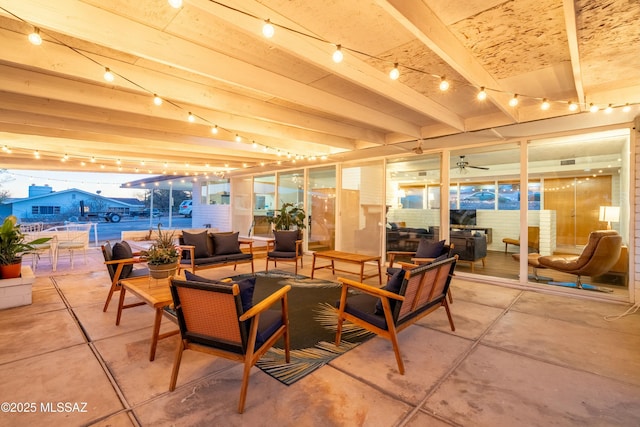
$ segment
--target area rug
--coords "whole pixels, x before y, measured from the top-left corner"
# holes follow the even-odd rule
[[[257,367],[286,385],[292,384],[373,336],[368,332],[347,322],[343,324],[342,344],[337,348],[334,343],[337,320],[335,302],[340,299],[341,285],[337,282],[311,278],[278,270],[271,270],[267,272],[258,272],[253,300],[255,304],[283,286],[288,285],[292,287],[288,294],[291,352],[290,363],[285,362],[283,342],[279,342],[258,361]],[[233,277],[233,279],[242,279],[252,275],[246,274]]]

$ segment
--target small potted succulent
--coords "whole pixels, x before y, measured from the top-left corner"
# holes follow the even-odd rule
[[[167,277],[175,273],[179,262],[180,252],[174,241],[174,233],[162,232],[160,225],[158,225],[158,234],[154,242],[148,250],[141,252],[141,257],[146,260],[148,265],[151,277],[159,279]]]
[[[20,277],[22,261],[22,256],[35,250],[35,245],[46,243],[50,238],[46,237],[40,238],[27,242],[25,234],[20,230],[20,226],[17,222],[17,218],[12,214],[5,219],[0,228],[0,278],[5,279]]]

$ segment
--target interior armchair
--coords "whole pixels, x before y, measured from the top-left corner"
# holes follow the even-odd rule
[[[536,253],[539,252],[540,227],[536,226],[528,226],[528,247],[531,251]],[[502,240],[505,245],[505,254],[507,253],[508,245],[520,246],[520,239],[509,238],[505,238]]]
[[[298,260],[300,260],[300,267],[303,268],[303,260],[302,243],[299,230],[284,230],[280,231],[274,231],[274,239],[267,242],[266,272],[268,271],[269,261],[273,261],[276,268],[278,261],[290,262],[294,262],[295,266],[295,273],[297,276],[298,266]]]
[[[416,251],[389,251],[386,253],[388,262],[387,273],[387,280],[403,267],[400,263],[396,266],[397,259],[401,258],[404,260],[410,259],[412,264],[421,264],[430,263],[440,257],[450,257],[454,246],[450,244],[446,244],[445,240],[437,241],[422,238],[419,243]]]
[[[286,285],[255,305],[251,302],[253,291],[243,290],[242,295],[238,283],[209,282],[179,280],[172,278],[170,287],[181,335],[176,352],[170,382],[170,392],[175,389],[183,351],[193,350],[244,363],[244,370],[238,408],[238,412],[243,413],[251,368],[280,337],[284,337],[286,362],[290,362],[290,350],[287,295],[292,286]],[[268,309],[279,302],[280,310]]]
[[[577,279],[575,283],[567,282],[549,282],[549,284],[568,286],[593,290],[606,290],[599,287],[582,283],[581,276],[587,276],[592,277],[601,275],[609,271],[616,263],[620,256],[622,244],[622,237],[614,230],[598,230],[590,233],[588,242],[580,255],[561,255],[539,256],[537,260],[540,266],[562,272],[576,275]]]

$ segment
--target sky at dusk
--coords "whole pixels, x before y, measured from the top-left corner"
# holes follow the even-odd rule
[[[92,193],[101,191],[100,195],[106,197],[137,197],[144,194],[144,190],[120,188],[122,183],[146,178],[153,175],[139,174],[122,174],[62,172],[18,170],[1,170],[0,175],[0,190],[8,191],[11,198],[21,198],[28,197],[28,187],[33,184],[40,186],[48,185],[55,191],[60,191],[75,188]]]

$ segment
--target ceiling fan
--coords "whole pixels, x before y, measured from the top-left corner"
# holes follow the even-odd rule
[[[461,155],[459,160],[456,164],[459,169],[460,173],[465,172],[466,168],[472,168],[476,169],[489,170],[489,168],[485,167],[470,165],[468,161],[465,160],[465,156]]]

